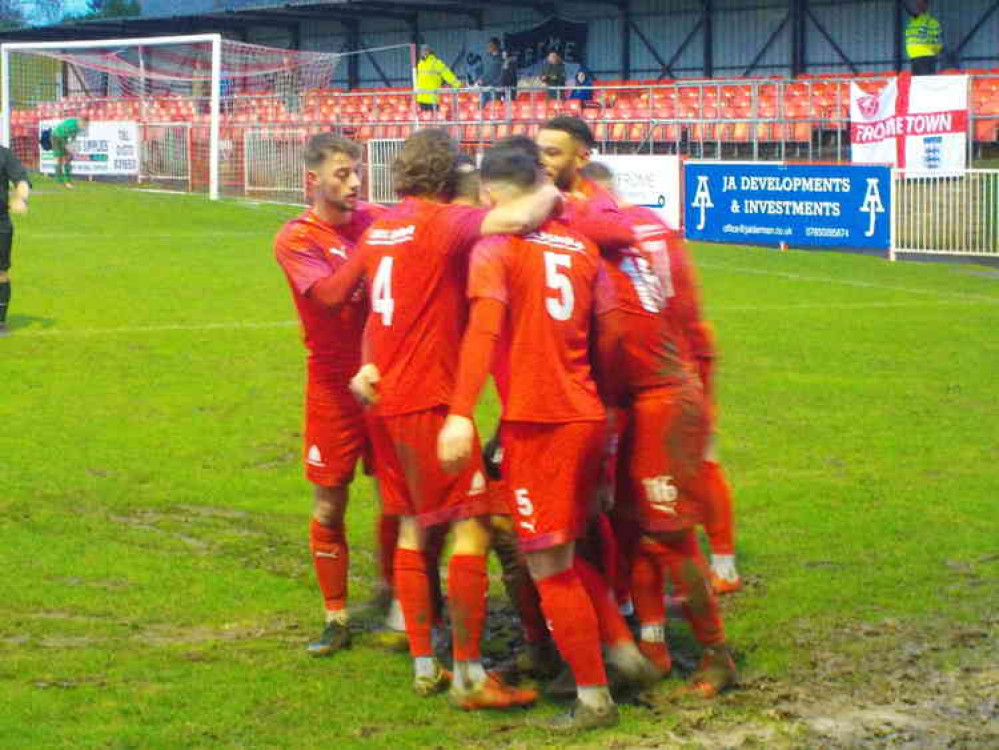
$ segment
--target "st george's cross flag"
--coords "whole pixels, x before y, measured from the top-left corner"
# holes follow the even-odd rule
[[[942,171],[946,172],[963,170],[966,165],[969,116],[968,107],[968,77],[963,75],[917,76],[905,72],[892,80],[878,93],[868,93],[855,82],[851,84],[851,101],[850,105],[852,161],[859,164],[889,164],[911,172]]]

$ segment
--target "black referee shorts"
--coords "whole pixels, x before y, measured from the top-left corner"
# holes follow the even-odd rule
[[[13,227],[9,225],[5,227],[0,224],[0,272],[5,272],[10,269],[11,265],[12,246],[13,234]]]

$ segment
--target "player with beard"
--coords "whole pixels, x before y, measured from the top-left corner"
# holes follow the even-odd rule
[[[600,306],[597,348],[601,385],[606,398],[622,417],[615,498],[618,534],[629,562],[631,593],[642,629],[639,647],[666,674],[672,666],[665,640],[664,570],[668,567],[687,595],[684,612],[705,652],[692,678],[691,691],[710,698],[735,681],[735,666],[727,646],[716,596],[711,588],[709,570],[697,544],[693,526],[703,517],[695,486],[705,451],[710,424],[700,384],[681,359],[680,334],[666,311],[673,293],[669,272],[668,229],[660,222],[652,226],[636,223],[621,211],[611,195],[581,174],[595,143],[587,124],[578,118],[563,116],[545,122],[537,137],[545,170],[570,198],[570,223],[600,245],[613,292]]]

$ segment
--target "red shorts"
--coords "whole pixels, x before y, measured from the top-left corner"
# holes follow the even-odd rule
[[[595,493],[600,475],[606,432],[604,422],[582,422],[554,424],[519,422],[503,422],[503,457],[502,468],[509,511],[515,522],[522,547],[526,550],[545,549],[574,540],[585,531],[586,522],[593,508]]]
[[[353,478],[358,460],[362,458],[369,464],[370,448],[362,409],[360,405],[345,388],[339,389],[309,380],[306,392],[303,456],[306,478],[314,484],[326,487],[346,486]]]
[[[478,437],[476,436],[471,460],[468,466],[458,474],[448,474],[442,469],[437,454],[437,438],[448,412],[448,406],[394,416],[368,415],[367,422],[372,445],[383,511],[388,516],[416,516],[423,527],[489,514],[490,500]]]
[[[699,385],[691,383],[678,388],[647,391],[639,394],[627,411],[627,422],[619,444],[616,502],[619,517],[632,521],[645,531],[672,531],[690,528],[701,521],[702,513],[695,485],[703,462],[710,426],[710,421]]]

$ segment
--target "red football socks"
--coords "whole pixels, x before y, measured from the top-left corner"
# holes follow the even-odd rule
[[[636,615],[641,625],[645,626],[665,624],[667,618],[664,596],[664,571],[666,560],[660,545],[648,539],[643,539],[638,546],[638,550],[631,560],[631,592]]]
[[[598,621],[601,642],[611,646],[620,643],[634,641],[631,632],[620,610],[610,587],[600,574],[586,561],[577,555],[574,562],[574,568],[590,599]]]
[[[541,598],[542,608],[550,625],[553,638],[562,656],[571,667],[577,686],[584,687],[602,686],[607,684],[600,646],[597,617],[589,596],[575,569],[572,568],[536,581]]]
[[[684,533],[679,539],[661,543],[671,578],[686,595],[686,600],[682,607],[684,615],[690,624],[696,638],[701,645],[708,646],[724,642],[725,638],[723,625],[717,599],[710,585],[708,565],[702,554],[694,531],[691,529]]]
[[[394,558],[399,528],[399,517],[381,514],[378,519],[377,529],[379,564],[379,570],[381,577],[381,583],[391,589],[393,578]]]
[[[317,578],[324,600],[327,611],[339,611],[346,608],[348,584],[349,549],[342,523],[334,527],[324,526],[313,518],[310,525],[310,547]]]
[[[734,518],[731,491],[719,463],[712,461],[705,461],[701,471],[700,480],[703,484],[704,499],[706,507],[706,517],[705,530],[708,536],[713,555],[735,555],[734,534]]]
[[[422,551],[397,548],[395,555],[394,574],[395,592],[404,614],[406,631],[409,641],[411,655],[415,658],[433,656],[431,630],[433,619],[433,612],[424,555]]]
[[[480,643],[486,616],[486,599],[488,591],[488,583],[485,555],[452,555],[448,569],[448,589],[452,626],[454,657],[456,661],[478,661],[481,656]]]

